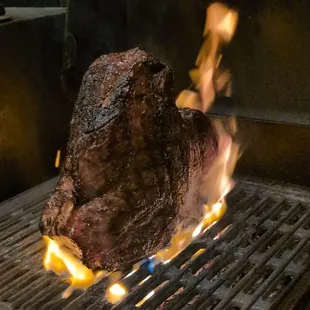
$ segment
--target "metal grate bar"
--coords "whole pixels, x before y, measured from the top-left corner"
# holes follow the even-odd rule
[[[225,216],[199,239],[195,241],[167,265],[158,265],[149,279],[143,285],[138,284],[150,274],[146,263],[135,273],[122,281],[131,293],[121,302],[113,307],[104,299],[104,291],[108,284],[107,279],[83,292],[76,292],[68,299],[61,299],[60,295],[67,285],[42,269],[43,241],[38,229],[38,221],[45,200],[54,187],[56,179],[0,205],[0,302],[13,309],[80,310],[112,309],[116,310],[151,309],[217,309],[250,309],[257,310],[274,309],[282,304],[290,292],[302,279],[306,271],[310,269],[310,209],[308,205],[310,198],[310,191],[305,189],[266,184],[249,180],[241,181],[236,189],[228,197],[229,210]],[[135,306],[153,289],[156,293],[139,307]],[[199,256],[192,257],[196,252],[203,249]]]
[[[247,234],[243,234],[240,239],[238,235],[247,218],[256,211],[257,211],[263,206],[264,206],[267,200],[263,199],[262,201],[258,201],[252,210],[248,210],[242,218],[238,221],[222,236],[221,240],[218,239],[214,244],[221,243],[222,246],[225,241],[227,236],[236,236],[233,241],[229,248],[222,250],[222,255],[216,258],[212,265],[212,269],[207,268],[207,269],[199,274],[195,283],[192,288],[196,290],[198,283],[208,277],[220,270],[227,265],[227,260],[231,259],[232,261],[234,258],[234,252],[229,250],[239,245],[242,241],[247,239]],[[195,265],[201,266],[205,261],[212,259],[212,248],[211,251],[207,251],[200,256],[199,255],[199,260],[194,261],[189,267],[194,273],[200,268],[196,267],[195,269]],[[180,304],[185,304],[189,301],[188,298],[191,298],[192,294],[189,295],[182,300],[181,297],[188,294],[188,290],[184,290],[180,295],[178,301],[175,306],[179,308]],[[218,287],[226,280],[223,278],[214,289],[209,291],[206,297],[210,296],[214,291]],[[253,252],[251,251],[248,256],[243,256],[243,261],[247,261],[247,257]],[[276,204],[275,207],[279,207],[281,203]],[[165,309],[170,309],[169,304]],[[243,262],[239,261],[237,265]],[[234,270],[235,266],[231,269]],[[274,211],[277,208],[273,208]],[[210,250],[210,244],[208,248]],[[174,306],[172,309],[176,309]]]
[[[287,260],[283,261],[283,263],[275,270],[273,272],[266,282],[254,293],[252,298],[251,300],[246,302],[246,303],[242,308],[242,310],[250,309],[250,308],[256,301],[259,297],[263,295],[263,294],[268,288],[269,287],[273,285],[274,286],[291,259],[293,259],[297,254],[305,245],[308,241],[309,240],[302,240],[299,244],[297,248],[289,255]],[[225,308],[219,306],[214,309],[223,309]]]

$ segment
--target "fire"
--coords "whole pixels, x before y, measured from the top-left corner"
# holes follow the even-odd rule
[[[204,31],[204,36],[205,40],[199,53],[196,62],[197,67],[189,72],[190,77],[198,92],[187,90],[183,90],[179,95],[176,101],[176,105],[180,108],[188,107],[201,110],[203,112],[208,111],[214,100],[217,92],[224,91],[226,96],[231,95],[231,90],[230,75],[228,71],[220,72],[219,67],[222,57],[220,50],[223,45],[230,42],[236,29],[238,14],[234,11],[219,3],[213,3],[207,10],[207,18]],[[204,231],[216,223],[224,214],[227,208],[225,200],[225,196],[230,192],[233,187],[234,183],[231,178],[239,155],[239,146],[233,140],[233,136],[236,132],[236,123],[233,118],[226,124],[215,120],[214,126],[218,141],[218,146],[217,155],[207,175],[203,176],[202,185],[200,191],[201,197],[209,203],[203,205],[204,215],[200,223],[195,227],[191,229],[177,233],[171,240],[169,247],[158,252],[154,258],[159,262],[168,263]]]
[[[214,122],[214,126],[218,141],[217,155],[207,175],[203,176],[200,194],[206,203],[202,205],[203,211],[203,217],[197,226],[184,231],[180,231],[171,239],[170,246],[160,251],[148,259],[155,265],[159,263],[167,264],[191,243],[197,237],[217,222],[225,214],[227,207],[224,197],[233,189],[234,183],[231,177],[233,173],[239,154],[239,146],[235,143],[233,138],[237,130],[235,118],[225,123],[218,120]],[[219,69],[222,57],[221,47],[231,41],[237,25],[238,15],[234,10],[229,9],[222,4],[214,3],[207,10],[207,18],[203,35],[205,39],[196,61],[197,68],[191,70],[189,74],[197,91],[183,90],[177,98],[176,105],[180,108],[188,107],[201,110],[203,112],[209,111],[217,93],[222,92],[227,96],[231,96],[230,72]],[[44,236],[47,248],[44,260],[45,269],[53,271],[60,276],[64,276],[70,284],[69,288],[64,292],[63,297],[68,297],[74,289],[86,289],[108,274],[104,271],[95,273],[87,267],[67,250],[48,237]],[[106,296],[108,301],[114,304],[122,300],[128,293],[127,288],[115,278],[107,289]],[[135,306],[139,307],[156,292],[152,291]],[[140,261],[126,277],[130,276],[138,270],[141,265]],[[60,151],[58,151],[55,166],[59,166],[60,156]],[[194,254],[193,258],[203,253],[203,248]],[[149,276],[138,284],[141,285],[152,276]]]
[[[167,264],[181,252],[196,238],[202,233],[204,232],[217,222],[225,213],[227,208],[225,199],[214,204],[210,208],[206,203],[204,206],[204,216],[199,224],[195,227],[178,233],[171,239],[169,247],[162,250],[158,252],[155,256],[155,265],[161,262]]]
[[[211,205],[215,204],[219,201],[223,200],[226,195],[230,192],[234,185],[234,183],[231,177],[238,159],[239,155],[239,145],[233,141],[232,134],[227,131],[224,126],[223,123],[217,120],[214,123],[215,130],[218,137],[218,146],[217,155],[207,175],[204,176],[203,181],[203,185],[201,189],[201,196],[209,201]],[[231,120],[230,126],[235,128],[235,120]]]
[[[44,266],[47,271],[52,271],[63,278],[71,284],[63,294],[63,297],[66,298],[70,296],[73,290],[80,289],[84,290],[100,280],[106,275],[103,271],[95,273],[82,264],[80,260],[79,260],[74,256],[67,250],[58,245],[55,241],[44,235],[44,239],[46,243],[46,251],[44,259]]]
[[[205,112],[210,108],[215,98],[216,92],[224,91],[226,96],[231,96],[231,88],[230,75],[228,71],[220,71],[219,66],[222,58],[221,47],[231,41],[236,28],[238,17],[237,12],[228,8],[224,4],[214,3],[207,8],[207,17],[203,36],[205,40],[199,53],[195,63],[197,67],[189,72],[190,77],[194,85],[199,92],[199,95],[195,92],[187,90],[183,90],[179,95],[176,102],[177,106],[180,108],[188,107],[198,109]]]
[[[213,225],[223,216],[226,211],[226,203],[224,200],[216,203],[210,207],[206,204],[204,206],[204,216],[198,226],[178,233],[171,239],[169,247],[158,252],[155,256],[155,264],[161,262],[165,264],[169,263],[169,262],[188,246],[191,242],[203,232],[209,228]]]
[[[60,159],[61,151],[59,150],[57,150],[55,161],[55,168],[58,168],[60,164]]]
[[[126,287],[121,283],[115,283],[111,285],[110,285],[107,289],[106,297],[109,302],[113,304],[117,303],[122,300],[124,299],[128,292]]]

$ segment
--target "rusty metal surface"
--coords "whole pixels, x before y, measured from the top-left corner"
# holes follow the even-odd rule
[[[113,307],[104,299],[104,291],[107,284],[106,279],[84,292],[77,292],[67,300],[61,300],[61,294],[67,285],[59,281],[56,276],[45,272],[42,267],[42,257],[44,250],[43,240],[38,230],[38,221],[44,202],[54,187],[56,179],[53,179],[0,205],[0,309],[56,309],[74,310],[85,309],[137,309],[136,304],[151,291],[155,289],[155,294],[138,309],[228,309],[253,309],[257,310],[274,309],[289,303],[291,307],[297,302],[288,294],[298,286],[300,298],[307,290],[307,285],[299,285],[305,281],[304,277],[310,269],[310,189],[266,183],[243,179],[228,198],[229,210],[227,214],[198,240],[194,242],[180,255],[168,264],[157,266],[151,278],[141,286],[136,285],[149,275],[149,270],[144,266],[132,276],[124,280],[124,284],[130,289],[130,294],[119,304]],[[200,249],[206,249],[201,255],[191,260],[192,255]],[[217,237],[218,233],[229,226],[224,235]]]

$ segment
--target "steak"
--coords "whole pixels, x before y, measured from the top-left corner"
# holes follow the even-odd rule
[[[151,54],[136,48],[125,52],[106,55],[99,58],[92,64],[84,76],[77,101],[74,108],[66,156],[58,183],[54,192],[46,204],[40,222],[41,232],[67,247],[91,269],[124,270],[145,257],[153,254],[168,244],[177,227],[185,228],[197,223],[202,216],[201,200],[199,194],[199,187],[202,177],[208,170],[216,151],[217,143],[210,120],[201,111],[188,109],[178,110],[175,104],[173,77],[171,69]]]

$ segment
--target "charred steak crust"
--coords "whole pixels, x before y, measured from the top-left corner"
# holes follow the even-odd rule
[[[175,105],[172,70],[154,56],[136,48],[125,52],[103,56],[95,61],[84,76],[73,114],[66,157],[57,187],[45,207],[41,218],[40,227],[42,234],[59,240],[72,250],[91,269],[101,268],[106,270],[127,269],[134,263],[166,246],[178,224],[189,225],[198,221],[200,216],[199,181],[211,162],[216,149],[216,140],[209,120],[201,112],[193,110],[185,110],[180,113]]]

